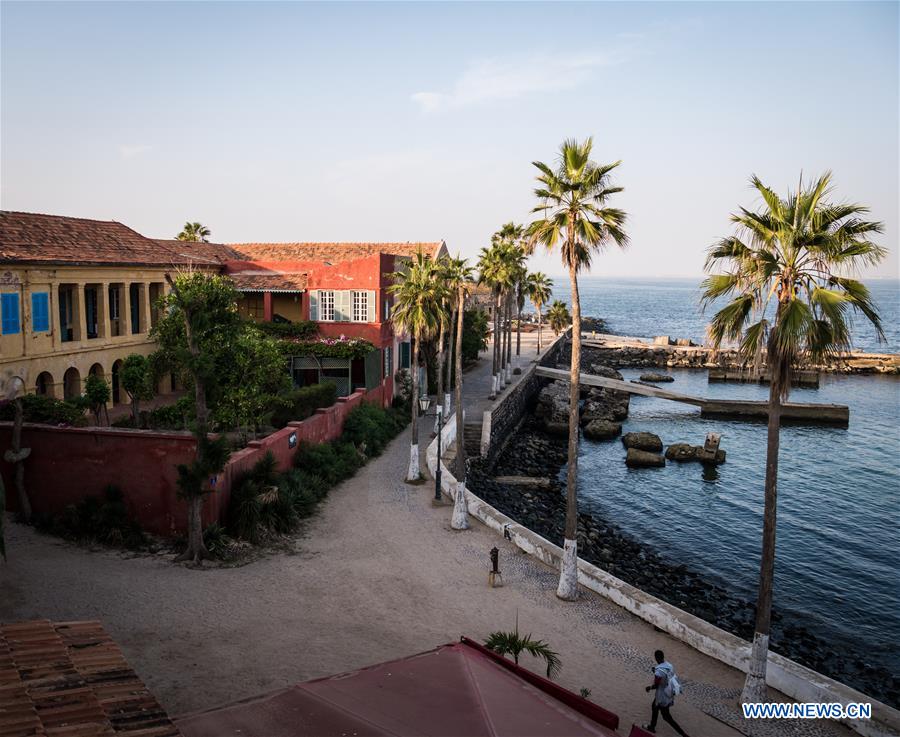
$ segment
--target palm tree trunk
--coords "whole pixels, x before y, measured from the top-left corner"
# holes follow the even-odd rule
[[[436,391],[435,403],[436,407],[443,402],[444,386],[444,355],[445,327],[443,309],[444,305],[442,305],[441,324],[440,322],[437,354],[436,358],[437,362]],[[439,432],[440,420],[436,411],[433,433]]]
[[[790,382],[789,377],[784,377],[782,367],[777,360],[769,360],[770,381],[769,412],[768,422],[763,535],[755,629],[747,675],[741,695],[741,703],[756,703],[766,701],[766,677],[773,593],[773,584],[775,557],[777,506],[777,479],[780,436],[781,398],[785,381]]]
[[[516,349],[516,355],[520,357],[521,341],[521,330],[522,312],[521,308],[518,308],[517,313],[517,326]]]
[[[506,361],[505,378],[507,383],[511,383],[512,377],[512,333],[513,295],[510,293],[507,297],[507,321],[506,344]]]
[[[538,315],[538,325],[537,348],[537,352],[539,355],[541,351],[542,325],[542,320],[541,305],[539,304],[537,305]]]
[[[500,384],[499,380],[500,372],[500,354],[499,350],[500,344],[500,316],[501,294],[497,290],[496,295],[494,313],[493,350],[493,364],[492,368],[493,376],[492,388],[490,398],[495,399],[500,389]]]
[[[576,267],[572,263],[569,268],[572,297],[572,334],[570,374],[569,423],[566,513],[563,554],[557,596],[562,599],[571,601],[576,599],[578,594],[577,555],[577,496],[579,421],[579,390],[581,339],[580,329],[581,317]]]
[[[452,529],[463,530],[469,527],[465,484],[466,468],[464,436],[464,413],[462,403],[462,343],[465,290],[464,286],[460,286],[458,292],[458,314],[461,318],[457,320],[456,331],[455,377],[456,433],[456,448],[455,475],[457,479],[456,497],[451,522]]]
[[[500,349],[499,372],[500,376],[499,381],[499,389],[505,388],[506,383],[506,335],[506,299],[505,295],[501,295],[500,308]]]
[[[21,440],[24,418],[24,409],[21,397],[17,397],[13,402],[14,418],[11,439],[11,451],[7,451],[4,455],[5,460],[14,464],[13,481],[17,493],[20,519],[27,524],[31,521],[32,509],[25,485],[25,460],[30,454],[30,449],[22,449]],[[0,506],[0,515],[5,514],[5,509]]]
[[[418,330],[412,339],[410,367],[412,376],[411,419],[411,443],[409,464],[406,481],[410,482],[418,481],[420,477],[418,440],[419,384],[419,365],[418,355],[420,348]]]
[[[444,396],[445,404],[444,412],[445,418],[449,417],[451,400],[452,370],[454,365],[452,340],[448,340],[446,363],[445,392]],[[451,322],[451,336],[455,335],[457,322],[461,313],[458,309],[454,309],[452,313]]]

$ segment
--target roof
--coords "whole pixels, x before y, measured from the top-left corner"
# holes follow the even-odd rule
[[[194,263],[208,263],[222,266],[227,260],[236,260],[241,258],[240,254],[235,252],[225,244],[213,243],[202,241],[182,241],[175,239],[154,239],[156,243],[179,259],[192,261]]]
[[[49,734],[67,737],[130,735],[145,737],[180,737],[180,732],[141,681],[129,667],[118,647],[98,622],[54,622],[38,620],[0,626],[0,732],[4,735],[38,735]]]
[[[307,287],[307,273],[278,273],[259,271],[257,272],[249,272],[229,273],[228,275],[234,283],[235,288],[242,292],[256,292],[263,291],[276,293],[293,292],[304,292]]]
[[[179,249],[170,248],[167,241],[157,241],[145,237],[119,222],[30,213],[2,211],[0,215],[0,263],[17,263],[88,265],[140,265],[167,266],[190,263],[196,260],[179,254]]]
[[[461,643],[449,644],[417,655],[326,678],[306,682],[264,696],[178,719],[177,725],[186,737],[288,737],[354,735],[364,736],[391,735],[395,737],[419,735],[474,737],[496,735],[543,737],[594,735],[614,737],[619,718],[594,704],[464,639]]]
[[[306,242],[282,243],[233,243],[228,245],[231,249],[239,254],[239,260],[273,261],[347,261],[366,257],[381,253],[407,257],[414,256],[420,249],[428,256],[437,256],[445,246],[442,241],[434,242]]]

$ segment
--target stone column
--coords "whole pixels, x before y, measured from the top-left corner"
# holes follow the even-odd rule
[[[264,319],[267,322],[271,322],[273,318],[273,297],[272,293],[267,291],[263,293]]]
[[[150,282],[145,282],[140,285],[141,305],[141,315],[140,328],[142,333],[149,334],[151,327],[151,313],[150,290]]]
[[[110,283],[105,282],[97,286],[97,329],[98,339],[108,340],[112,336],[111,329],[109,293]],[[121,324],[121,303],[120,305],[120,326]]]
[[[60,286],[58,282],[52,282],[50,288],[51,293],[49,303],[52,337],[52,345],[54,350],[59,350],[62,345],[62,328],[60,320]]]
[[[124,329],[120,330],[120,335],[132,335],[131,308],[131,284],[128,282],[123,282],[121,290],[121,296],[122,303],[120,306],[120,322],[124,319]]]

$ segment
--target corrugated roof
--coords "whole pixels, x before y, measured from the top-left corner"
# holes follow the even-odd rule
[[[130,668],[118,647],[98,622],[54,622],[38,620],[0,626],[0,734],[16,737],[30,735],[55,735],[59,737],[106,737],[118,735],[131,735],[143,737],[180,737],[181,733],[146,687]]]

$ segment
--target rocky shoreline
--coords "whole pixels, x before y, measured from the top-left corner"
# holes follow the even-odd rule
[[[559,475],[567,460],[565,433],[561,432],[559,411],[567,393],[552,385],[544,390],[534,414],[529,415],[492,464],[477,458],[470,461],[468,484],[476,494],[508,516],[556,544],[562,545],[565,514],[565,487]],[[690,567],[667,559],[657,550],[630,537],[609,521],[588,513],[578,514],[579,556],[625,581],[742,638],[752,639],[756,602],[746,600]],[[883,667],[870,664],[851,642],[840,643],[818,637],[805,628],[801,614],[786,613],[773,610],[772,641],[773,650],[895,707],[900,706],[900,678]],[[594,393],[582,405],[594,412],[583,425],[593,422],[614,422],[627,417],[627,399],[623,402],[619,392],[608,391],[606,395]],[[566,382],[553,382],[567,389]]]

